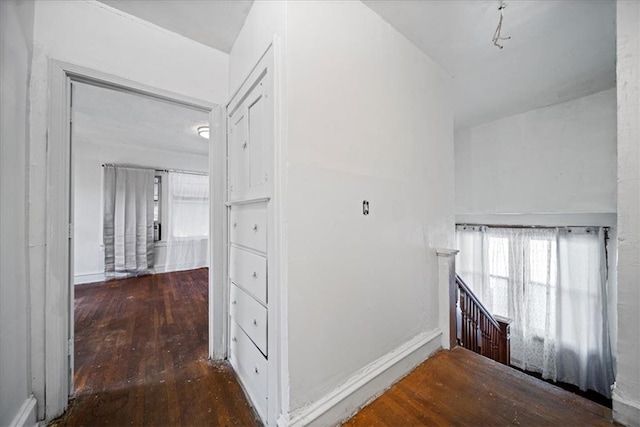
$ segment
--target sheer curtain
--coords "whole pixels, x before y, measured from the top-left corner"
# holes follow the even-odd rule
[[[610,342],[607,307],[606,264],[604,234],[603,229],[578,229],[571,232],[560,230],[558,238],[558,268],[557,311],[558,318],[556,336],[556,376],[558,380],[578,385],[582,390],[590,388],[610,398],[610,387],[614,380],[614,373]]]
[[[457,241],[460,252],[456,265],[457,272],[492,313],[512,319],[511,330],[511,364],[520,368],[541,373],[544,378],[578,385],[582,390],[591,389],[609,397],[614,377],[608,326],[606,265],[604,231],[598,228],[542,229],[519,228],[466,227],[458,226]]]
[[[154,263],[153,210],[153,188],[155,171],[151,169],[133,168],[110,165],[104,165],[104,204],[103,227],[103,240],[105,251],[105,275],[108,279],[134,276],[152,273]]]
[[[204,267],[208,266],[208,255],[209,247],[208,243],[209,227],[209,176],[175,172],[168,172],[168,210],[167,265],[171,270],[183,270]]]

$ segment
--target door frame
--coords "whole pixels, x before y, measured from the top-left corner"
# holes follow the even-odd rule
[[[71,81],[82,82],[138,94],[175,103],[208,112],[211,138],[209,144],[210,204],[210,245],[208,298],[209,358],[216,360],[225,359],[227,351],[225,332],[227,309],[224,301],[227,249],[225,244],[226,238],[225,180],[226,174],[225,139],[224,122],[220,105],[151,86],[66,62],[49,59],[49,87],[47,129],[46,190],[45,285],[44,326],[45,348],[45,415],[49,420],[63,413],[66,409],[72,390],[73,367],[70,358],[73,354],[74,322],[73,318],[74,294],[72,275],[72,173],[70,116],[71,112]]]

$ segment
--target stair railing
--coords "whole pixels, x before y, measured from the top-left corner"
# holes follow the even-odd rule
[[[512,320],[492,315],[460,277],[456,274],[457,301],[456,308],[458,345],[506,365],[510,365],[510,325]]]

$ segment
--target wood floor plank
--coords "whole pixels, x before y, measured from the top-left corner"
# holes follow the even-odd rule
[[[208,269],[161,274],[95,284],[82,285],[75,288],[75,394],[67,412],[51,424],[55,426],[141,425],[158,426],[200,425],[229,426],[235,425],[252,426],[259,424],[231,367],[227,364],[212,364],[207,360],[208,320],[207,294],[208,282]]]
[[[468,426],[500,425],[543,426],[571,425],[612,426],[611,410],[588,400],[459,347],[449,351],[439,351],[346,422],[344,426],[350,427],[365,426],[413,426],[422,425],[449,426],[453,425]]]

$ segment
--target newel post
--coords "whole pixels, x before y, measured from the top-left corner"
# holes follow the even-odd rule
[[[455,265],[455,256],[459,251],[455,249],[436,248],[436,253],[438,261],[438,283],[440,294],[440,322],[442,333],[442,347],[446,349],[450,349],[456,346],[457,340],[456,309],[457,297]]]
[[[493,316],[499,324],[501,333],[500,337],[499,354],[499,362],[504,364],[510,367],[510,325],[513,321],[511,319],[496,315]]]

